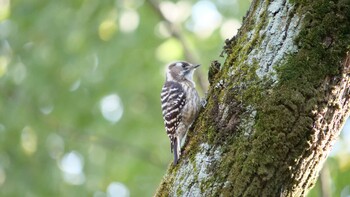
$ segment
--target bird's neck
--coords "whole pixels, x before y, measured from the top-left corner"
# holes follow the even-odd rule
[[[166,79],[168,81],[172,81],[180,83],[184,83],[189,86],[191,87],[195,87],[195,82],[193,80],[193,75],[179,76],[173,76],[172,74],[168,73],[167,72]]]

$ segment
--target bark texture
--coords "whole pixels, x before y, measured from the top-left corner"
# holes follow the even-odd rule
[[[216,63],[210,68],[209,79],[211,84],[208,94],[207,105],[195,123],[194,129],[190,132],[178,166],[170,165],[168,171],[159,187],[155,196],[304,196],[309,188],[312,187],[321,168],[349,113],[350,105],[350,56],[348,52],[350,44],[350,0],[323,1],[299,0],[290,1],[282,0],[254,0],[236,37],[227,41],[223,51],[228,55],[225,62],[219,70]]]

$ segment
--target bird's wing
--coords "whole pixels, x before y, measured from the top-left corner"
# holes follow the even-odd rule
[[[171,141],[171,150],[173,150],[174,144],[175,142],[176,144],[176,130],[182,118],[181,113],[186,101],[186,95],[180,83],[174,82],[166,82],[163,87],[162,90],[161,94],[162,112],[165,126],[167,134]]]

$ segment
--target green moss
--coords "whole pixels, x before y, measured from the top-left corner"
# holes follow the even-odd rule
[[[246,19],[248,22],[243,25],[242,29],[245,34],[240,34],[240,32],[236,38],[235,36],[231,42],[231,44],[232,50],[230,50],[231,52],[228,56],[225,63],[225,67],[223,68],[230,68],[230,69],[236,65],[240,65],[247,59],[247,55],[251,52],[253,48],[255,48],[260,45],[264,37],[265,36],[261,37],[259,32],[262,28],[266,26],[267,22],[267,7],[269,4],[268,0],[265,3],[265,11],[260,15],[260,19],[258,24],[256,24],[253,18],[253,16],[248,16]],[[251,40],[250,39],[247,43],[248,36],[247,38],[248,32],[249,32],[253,30],[254,28],[254,30]],[[259,2],[257,0],[253,6],[253,12],[250,13],[253,14],[256,9]],[[226,69],[224,73],[229,73]]]
[[[177,196],[181,196],[182,195],[182,191],[180,187],[179,186],[176,192]]]

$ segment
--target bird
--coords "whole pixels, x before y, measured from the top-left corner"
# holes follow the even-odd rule
[[[170,139],[171,151],[174,155],[174,159],[173,164],[176,165],[181,155],[181,148],[185,140],[188,130],[198,115],[201,104],[200,98],[195,87],[195,83],[193,80],[194,71],[201,65],[197,64],[193,64],[183,61],[176,61],[178,62],[171,63],[167,66],[166,75],[166,79],[161,91],[161,102],[162,114],[167,135]]]

